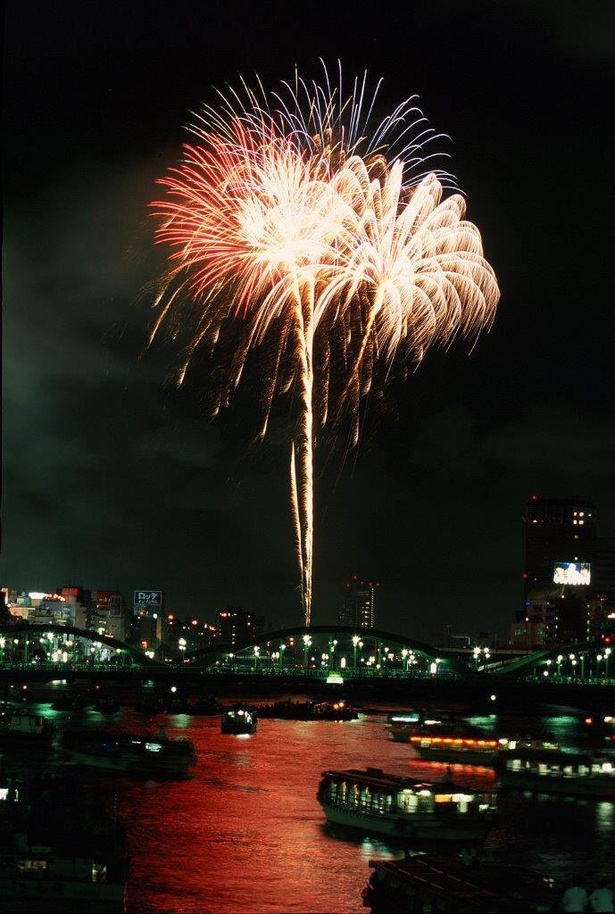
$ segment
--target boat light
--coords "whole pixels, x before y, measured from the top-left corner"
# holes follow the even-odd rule
[[[144,745],[145,750],[157,753],[161,751],[163,747],[160,743],[150,742],[146,742]]]

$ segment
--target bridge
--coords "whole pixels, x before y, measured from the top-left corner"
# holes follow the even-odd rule
[[[613,670],[615,663],[610,646],[598,639],[545,649],[513,659],[502,659],[485,647],[469,648],[465,654],[431,646],[408,636],[377,629],[357,629],[339,625],[299,627],[267,632],[236,644],[219,644],[190,652],[184,651],[173,661],[157,660],[136,647],[105,634],[58,624],[24,624],[0,625],[0,678],[4,680],[70,678],[78,674],[87,678],[115,677],[157,679],[170,675],[191,679],[206,676],[280,678],[335,680],[406,679],[451,680],[484,678],[510,681],[537,680],[552,683],[586,683],[615,685]]]

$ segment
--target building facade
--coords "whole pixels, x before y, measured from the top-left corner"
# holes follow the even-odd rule
[[[376,593],[381,584],[377,582],[367,582],[354,575],[347,583],[339,611],[339,623],[357,628],[374,628],[376,623]]]
[[[240,607],[227,606],[223,611],[218,612],[217,619],[217,640],[223,645],[234,646],[257,636],[264,631],[264,618],[250,612],[246,612]]]
[[[511,643],[517,647],[522,643],[532,648],[583,640],[612,632],[615,625],[615,540],[600,539],[598,535],[599,510],[594,503],[580,496],[558,497],[544,497],[532,495],[524,510],[524,534],[523,609],[519,610],[511,630]]]

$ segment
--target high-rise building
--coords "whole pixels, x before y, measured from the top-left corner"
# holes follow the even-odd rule
[[[347,582],[345,593],[340,606],[339,615],[339,623],[359,628],[375,628],[375,613],[376,591],[380,586],[379,582],[364,581],[355,575]]]
[[[525,533],[524,556],[524,608],[516,614],[516,634],[521,623],[535,628],[538,637],[545,645],[609,634],[615,626],[615,539],[598,538],[599,511],[593,502],[577,496],[552,498],[533,495],[525,507],[524,520]]]
[[[264,626],[264,619],[250,612],[246,612],[240,607],[234,607],[229,605],[222,611],[218,612],[217,636],[219,641],[226,645],[234,645],[250,639],[262,633]]]
[[[592,502],[576,496],[555,498],[532,495],[525,508],[524,518],[525,536],[524,565],[524,596],[526,600],[530,592],[550,587],[554,584],[572,583],[572,576],[569,582],[564,579],[567,574],[571,575],[576,571],[585,574],[590,583],[597,537],[598,510]],[[557,579],[557,567],[561,568],[561,580]]]

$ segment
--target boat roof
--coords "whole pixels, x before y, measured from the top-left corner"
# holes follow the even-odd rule
[[[369,786],[394,790],[410,789],[414,791],[427,790],[431,792],[462,793],[474,793],[473,789],[456,784],[451,780],[445,780],[434,782],[417,781],[412,779],[386,773],[381,769],[369,768],[363,769],[355,769],[327,770],[322,773],[322,777],[331,779],[356,781]]]

